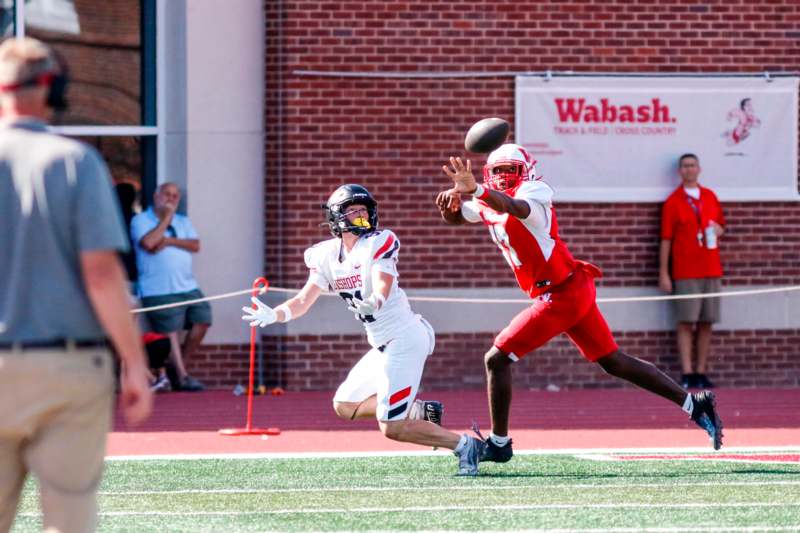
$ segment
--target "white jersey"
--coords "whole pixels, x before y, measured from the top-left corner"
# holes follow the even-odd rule
[[[350,252],[346,252],[340,238],[333,238],[319,243],[306,250],[304,256],[306,265],[309,269],[309,280],[322,289],[337,292],[348,304],[353,297],[366,300],[372,293],[372,274],[373,269],[392,275],[395,279],[388,297],[382,307],[372,315],[355,315],[364,324],[370,346],[380,347],[399,335],[416,320],[403,290],[399,288],[397,266],[400,244],[396,235],[391,230],[379,230],[361,236]]]

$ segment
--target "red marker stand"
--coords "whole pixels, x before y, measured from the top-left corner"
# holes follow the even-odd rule
[[[252,420],[254,385],[255,353],[256,330],[257,326],[251,326],[250,335],[250,354],[249,385],[247,389],[247,398],[248,402],[246,424],[246,428],[238,428],[220,429],[218,434],[229,436],[258,435],[280,435],[280,428],[252,428]],[[254,281],[252,295],[257,296],[261,289],[267,290],[270,284],[265,278],[259,277]],[[254,310],[257,307],[253,305]]]

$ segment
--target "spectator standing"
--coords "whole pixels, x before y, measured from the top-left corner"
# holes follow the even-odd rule
[[[132,218],[131,235],[135,247],[139,289],[142,307],[149,307],[184,302],[204,297],[193,275],[192,266],[192,255],[201,249],[198,234],[187,216],[176,213],[181,197],[180,190],[176,184],[167,182],[160,185],[154,193],[154,205]],[[212,321],[210,305],[206,302],[191,304],[148,312],[147,317],[154,332],[166,334],[170,339],[171,344],[170,361],[175,369],[178,381],[173,388],[184,391],[200,391],[206,388],[201,382],[188,374],[185,364],[198,349]],[[186,334],[182,342],[180,336],[185,330]]]
[[[124,272],[117,254],[128,245],[107,167],[95,150],[78,141],[49,134],[45,125],[53,110],[65,107],[63,91],[66,81],[51,49],[33,38],[9,39],[0,44],[0,198],[0,280],[0,531],[9,531],[28,472],[37,477],[45,531],[94,531],[97,523],[96,493],[102,475],[107,433],[110,427],[114,386],[112,356],[105,335],[109,336],[122,362],[121,403],[129,423],[140,423],[150,414],[152,399],[140,335],[131,317]]]
[[[662,210],[659,280],[659,286],[664,292],[678,294],[703,294],[720,292],[722,269],[718,244],[719,239],[724,233],[725,222],[721,206],[714,192],[698,183],[701,170],[698,157],[690,152],[679,157],[678,170],[682,183],[666,200]],[[676,334],[682,373],[682,385],[687,388],[713,388],[713,384],[707,377],[707,373],[713,323],[720,320],[720,298],[696,298],[675,301],[677,328]],[[693,351],[696,357],[693,362]]]

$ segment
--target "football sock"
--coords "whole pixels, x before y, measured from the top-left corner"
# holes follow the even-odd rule
[[[463,449],[467,442],[467,436],[463,433],[460,438],[459,442],[456,447],[453,451],[455,454],[459,454],[462,449]]]
[[[409,412],[409,419],[416,420],[421,420],[424,418],[423,405],[422,401],[416,399],[412,404],[411,408]]]
[[[489,439],[496,445],[500,447],[501,447],[505,446],[509,441],[511,439],[507,436],[500,436],[493,434],[495,433],[490,433]]]
[[[691,394],[687,394],[687,396],[682,407],[682,410],[689,414],[691,416],[693,412],[693,406],[694,408],[692,396]]]

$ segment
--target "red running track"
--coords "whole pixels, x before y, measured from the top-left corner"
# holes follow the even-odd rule
[[[281,396],[259,396],[254,399],[253,427],[279,427],[282,435],[265,437],[255,436],[230,437],[216,434],[219,428],[244,427],[246,415],[246,397],[220,391],[199,393],[171,393],[156,396],[153,417],[138,428],[126,428],[119,414],[115,414],[115,430],[109,437],[108,455],[317,452],[423,450],[420,446],[389,441],[380,434],[374,421],[343,421],[336,417],[331,406],[332,392],[288,392]],[[682,447],[708,445],[707,435],[694,425],[678,407],[654,395],[633,389],[549,392],[537,391],[515,391],[511,415],[511,433],[516,449]],[[725,426],[725,446],[800,446],[800,390],[725,389],[716,391],[719,412]],[[420,397],[444,401],[444,426],[458,432],[467,431],[474,419],[488,434],[489,420],[485,393],[481,391],[426,393]]]

